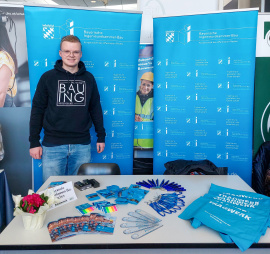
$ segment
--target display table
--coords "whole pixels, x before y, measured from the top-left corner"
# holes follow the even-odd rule
[[[4,170],[0,170],[0,215],[0,232],[10,223],[13,218],[13,212],[14,206],[11,193],[10,192],[6,176]]]
[[[93,188],[82,191],[75,189],[78,199],[61,207],[55,209],[48,212],[43,228],[35,231],[28,231],[24,230],[21,216],[16,217],[3,232],[0,236],[0,250],[16,250],[21,249],[26,250],[37,249],[46,250],[69,249],[92,249],[92,254],[95,249],[118,249],[117,253],[122,249],[136,249],[140,248],[145,249],[168,248],[176,250],[180,248],[233,248],[240,253],[235,244],[227,244],[223,242],[218,233],[204,226],[197,229],[192,228],[189,221],[179,219],[178,216],[182,210],[172,214],[168,214],[164,217],[161,216],[149,206],[146,202],[153,199],[157,195],[165,193],[167,191],[155,190],[150,190],[144,199],[137,205],[119,205],[117,212],[111,213],[111,215],[117,217],[115,229],[113,235],[106,235],[98,234],[86,235],[84,234],[72,237],[52,243],[46,225],[49,222],[70,216],[81,216],[74,206],[89,202],[85,195],[96,192],[99,189],[104,189],[110,185],[117,185],[121,187],[128,187],[136,182],[149,179],[160,180],[165,179],[182,185],[187,191],[184,192],[186,205],[183,209],[196,199],[208,192],[211,183],[230,188],[248,191],[253,191],[239,176],[205,176],[201,175],[189,176],[159,176],[155,175],[147,176],[137,176],[139,175],[127,176],[122,175],[116,176],[96,176],[66,176],[50,177],[39,190],[44,190],[51,181],[75,181],[94,178],[100,183],[100,187],[96,189]],[[128,212],[134,211],[137,209],[141,209],[161,219],[164,226],[137,240],[132,240],[130,234],[124,234],[123,229],[119,225],[123,223],[122,218],[127,216]],[[251,248],[270,248],[270,230],[268,229],[266,235],[261,238],[259,244],[253,244]],[[94,212],[102,213],[96,208]],[[246,253],[252,250],[254,254],[254,249],[249,249]],[[113,201],[113,198],[108,201]]]

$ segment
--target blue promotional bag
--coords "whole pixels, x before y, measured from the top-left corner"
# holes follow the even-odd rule
[[[269,198],[259,194],[248,192],[233,190],[215,185],[211,185],[211,188],[208,194],[196,200],[184,210],[184,212],[178,217],[182,219],[190,220],[193,227],[197,228],[202,224],[219,232],[222,238],[226,242],[233,242],[243,251],[249,248],[254,242],[258,242],[262,234],[264,234],[269,224],[269,213],[270,207]]]

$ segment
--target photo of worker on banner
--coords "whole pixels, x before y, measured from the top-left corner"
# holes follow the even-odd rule
[[[154,84],[153,61],[153,45],[140,45],[139,59],[138,70],[136,95],[135,112],[135,125],[134,144],[134,148],[145,149],[153,149],[153,129],[154,111],[153,107],[154,91]]]
[[[135,122],[150,121],[152,121],[154,117],[153,106],[153,76],[154,78],[153,72],[146,72],[141,76],[140,81],[141,83],[139,89],[136,94],[135,116]]]

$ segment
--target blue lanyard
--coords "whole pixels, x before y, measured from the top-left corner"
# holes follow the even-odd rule
[[[149,204],[158,214],[164,217],[167,214],[165,213],[170,214],[175,213],[180,210],[185,206],[185,203],[183,199],[186,196],[180,196],[180,195],[176,193],[171,193],[173,194],[162,194],[159,196],[158,196],[157,200],[153,202],[151,201]]]

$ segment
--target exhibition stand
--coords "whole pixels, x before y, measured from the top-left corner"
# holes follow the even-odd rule
[[[87,68],[95,77],[100,95],[106,133],[106,150],[102,153],[97,153],[95,133],[91,132],[92,156],[92,163],[118,163],[123,175],[92,175],[52,176],[42,185],[42,160],[33,160],[33,190],[43,191],[56,183],[64,182],[70,184],[68,190],[76,193],[68,201],[64,200],[54,208],[47,211],[43,228],[34,230],[26,230],[21,216],[13,217],[13,203],[7,183],[5,172],[0,170],[0,253],[10,253],[19,251],[27,254],[32,252],[69,253],[137,253],[142,250],[146,253],[193,253],[196,249],[202,254],[215,249],[215,253],[241,253],[235,243],[225,243],[218,232],[205,225],[196,228],[187,220],[179,217],[188,206],[209,192],[211,184],[238,190],[251,192],[252,156],[254,78],[258,9],[245,9],[238,11],[212,12],[175,16],[157,15],[154,19],[155,45],[140,45],[141,12],[108,11],[58,6],[40,6],[26,5],[20,7],[21,13],[13,11],[16,15],[25,17],[26,36],[29,66],[31,99],[34,95],[38,81],[43,73],[53,68],[55,61],[59,58],[58,51],[60,39],[66,35],[75,35],[80,38],[83,49],[82,60]],[[218,167],[227,167],[229,175],[164,175],[164,164],[178,159],[189,160],[211,160]],[[155,90],[155,104],[149,104],[152,116],[146,121],[136,121],[134,131],[134,107],[141,84],[142,79],[153,83],[148,86]],[[134,195],[127,202],[117,203],[115,199],[101,194],[107,187],[143,190],[143,197]],[[160,211],[153,204],[159,202],[163,194],[167,197],[174,193],[183,205],[177,204],[168,213]],[[265,234],[244,253],[260,253],[269,252],[270,244],[270,229]],[[146,158],[153,152],[153,175],[143,175],[152,173],[144,169],[136,172],[133,158]],[[56,106],[63,106],[73,96],[80,94],[80,90],[69,87],[61,92]],[[87,230],[79,229],[79,223],[75,218],[87,219],[97,220],[104,230],[96,230],[97,226]],[[75,187],[76,182],[94,178],[98,184],[83,190]],[[108,211],[94,204],[109,201],[113,209]],[[48,229],[52,222],[59,224],[58,236]],[[78,208],[86,203],[90,204],[92,210],[84,214]],[[4,119],[2,114],[1,122],[14,135],[9,126],[18,126]],[[73,224],[77,231],[68,231],[61,236],[64,226]],[[148,215],[136,221],[132,215],[141,212]],[[142,145],[142,139],[154,139],[153,145]],[[17,119],[13,111],[9,118],[13,121]],[[10,18],[11,10],[7,9],[4,14]],[[26,156],[18,157],[16,161],[24,161]],[[95,193],[98,200],[89,200]],[[260,33],[266,36],[267,30],[264,25],[264,31]],[[263,109],[265,113],[268,109],[269,102]],[[60,219],[66,220],[65,224],[60,225]],[[163,188],[169,182],[171,189]],[[269,202],[260,213],[269,208]],[[122,198],[123,189],[117,197]],[[84,106],[82,102],[73,106]],[[16,172],[16,179],[22,180]],[[66,222],[68,218],[72,218],[72,222]],[[25,173],[27,166],[20,171]],[[151,72],[151,78],[145,79]],[[10,169],[4,167],[10,175]],[[153,188],[146,188],[150,184]]]
[[[118,176],[94,176],[95,180],[100,183],[100,187],[96,188],[91,188],[81,191],[74,187],[77,199],[47,212],[47,214],[44,225],[41,229],[33,231],[25,230],[20,216],[17,216],[0,235],[0,250],[50,250],[59,250],[78,249],[78,251],[84,249],[92,253],[100,249],[109,249],[118,253],[127,249],[162,249],[167,248],[173,251],[188,248],[220,248],[224,250],[228,248],[232,248],[240,253],[235,244],[228,244],[223,242],[219,234],[215,231],[203,226],[197,229],[193,228],[188,221],[178,218],[182,211],[195,200],[209,191],[211,183],[225,187],[254,192],[239,176],[231,175],[218,176],[208,175],[203,175],[185,176],[181,175],[173,176],[157,176],[149,175],[141,176],[137,175],[131,176],[120,175]],[[116,221],[114,230],[112,235],[100,234],[83,234],[57,241],[52,243],[47,227],[47,223],[64,218],[74,216],[81,216],[75,207],[88,202],[86,195],[97,192],[99,190],[106,189],[107,186],[116,185],[120,187],[127,187],[147,179],[161,182],[163,180],[177,183],[187,190],[183,192],[185,205],[181,210],[174,213],[161,216],[147,204],[152,201],[159,195],[169,193],[166,191],[158,189],[150,189],[144,198],[137,204],[117,205],[117,211],[110,213],[111,216],[116,217]],[[138,239],[132,239],[130,234],[123,234],[124,229],[120,225],[124,223],[123,218],[129,216],[128,213],[133,212],[138,209],[142,210],[161,220],[161,227]],[[60,181],[74,182],[92,178],[91,176],[85,176],[64,176],[50,177],[43,185],[39,191],[44,190],[51,182]],[[270,231],[268,230],[258,243],[253,245],[247,252],[261,251],[261,248],[270,248]],[[97,208],[93,213],[102,213]],[[109,199],[108,201],[112,202],[115,200]]]

